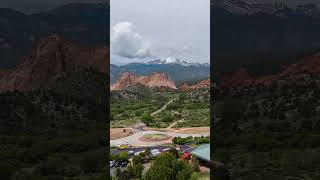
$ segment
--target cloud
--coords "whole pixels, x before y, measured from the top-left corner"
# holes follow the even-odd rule
[[[118,56],[132,59],[135,58],[144,58],[153,57],[151,51],[151,43],[138,33],[134,31],[134,25],[130,22],[119,22],[113,26],[111,30],[111,53],[114,54],[118,55]]]

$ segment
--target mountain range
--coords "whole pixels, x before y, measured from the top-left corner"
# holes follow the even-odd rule
[[[153,60],[145,63],[131,63],[124,65],[120,65],[122,66],[111,64],[110,71],[111,82],[114,83],[120,78],[123,73],[128,72],[135,73],[136,75],[143,76],[149,75],[153,73],[163,73],[169,76],[176,84],[180,84],[184,82],[197,81],[209,78],[210,74],[210,65],[207,63],[199,64],[201,63],[191,63],[181,59],[173,57],[166,58]]]

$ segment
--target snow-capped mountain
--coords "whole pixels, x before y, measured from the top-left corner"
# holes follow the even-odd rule
[[[191,63],[184,60],[178,59],[180,58],[172,57],[168,57],[166,58],[153,60],[146,63],[147,64],[151,65],[152,64],[178,64],[184,66],[199,66],[203,65],[206,66],[210,66],[209,63],[203,63],[205,64],[197,63]]]
[[[210,63],[193,63],[174,57],[169,57],[167,58],[158,59],[143,63],[139,62],[136,62],[118,66],[112,64],[110,68],[111,72],[111,82],[114,82],[120,78],[123,73],[128,72],[133,73],[140,76],[146,76],[155,73],[163,73],[169,75],[170,79],[174,81],[178,84],[182,82],[190,82],[197,81],[209,78],[210,74]]]

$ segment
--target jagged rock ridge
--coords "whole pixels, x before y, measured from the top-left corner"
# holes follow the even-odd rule
[[[81,46],[73,42],[68,41],[58,35],[53,35],[41,40],[35,44],[29,57],[25,58],[16,68],[0,73],[0,91],[12,91],[16,90],[21,91],[29,91],[48,88],[51,83],[59,79],[64,77],[69,73],[78,72],[84,70],[91,70],[103,73],[107,73],[109,65],[108,56],[109,58],[109,48],[94,48]]]
[[[205,79],[207,80],[203,80],[197,83],[192,85],[189,85],[186,83],[183,84],[178,88],[182,91],[198,90],[199,89],[210,89],[210,79]]]
[[[227,89],[236,89],[253,88],[259,86],[266,86],[275,85],[281,87],[281,86],[297,84],[303,85],[303,84],[307,85],[314,81],[314,84],[318,84],[318,75],[320,72],[320,51],[309,56],[303,58],[298,61],[297,62],[286,67],[280,72],[276,74],[267,75],[260,77],[254,78],[250,76],[246,69],[241,68],[228,77],[222,79],[221,87]]]
[[[176,85],[175,85],[174,81],[170,80],[166,74],[162,73],[154,73],[148,76],[138,76],[132,73],[126,72],[127,73],[123,73],[120,78],[117,82],[111,85],[110,89],[111,91],[122,90],[130,86],[140,84],[149,87],[167,87],[173,89],[177,89]]]

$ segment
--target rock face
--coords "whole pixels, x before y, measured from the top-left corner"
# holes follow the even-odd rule
[[[314,54],[303,58],[296,63],[292,64],[288,66],[282,71],[277,74],[273,74],[260,77],[256,78],[252,78],[245,69],[241,68],[229,77],[223,79],[221,85],[225,89],[234,89],[253,88],[259,86],[269,86],[274,85],[280,87],[287,85],[295,85],[293,84],[308,85],[313,81],[317,81],[318,75],[320,71],[320,51]]]
[[[175,84],[174,81],[170,80],[169,79],[167,75],[163,73],[154,73],[148,76],[138,76],[132,73],[131,73],[125,72],[127,73],[123,73],[119,80],[115,83],[111,85],[110,89],[111,91],[122,90],[130,86],[139,84],[142,85],[149,87],[167,87],[173,89],[177,89]]]
[[[250,83],[253,79],[249,74],[245,68],[240,68],[231,75],[231,76],[223,78],[221,86],[224,88],[236,87],[240,87],[244,86],[248,83]]]
[[[210,79],[206,79],[208,80],[204,80],[197,83],[193,85],[190,85],[190,86],[186,83],[185,83],[178,88],[182,91],[187,91],[201,89],[210,89]]]
[[[48,85],[58,79],[66,76],[67,74],[84,70],[92,70],[103,73],[107,73],[109,68],[109,48],[96,48],[84,47],[72,42],[68,41],[57,35],[51,35],[35,44],[29,57],[25,58],[20,65],[13,69],[0,73],[0,91],[12,91],[16,90],[21,91],[29,91],[48,88]]]

